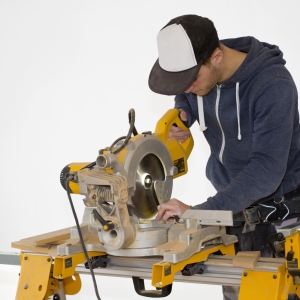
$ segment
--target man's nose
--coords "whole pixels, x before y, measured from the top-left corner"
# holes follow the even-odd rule
[[[187,93],[191,92],[191,91],[193,88],[193,84],[184,92]]]

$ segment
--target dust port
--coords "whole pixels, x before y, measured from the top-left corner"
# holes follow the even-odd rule
[[[96,160],[96,163],[99,168],[105,168],[109,165],[108,164],[110,161],[109,157],[105,155],[99,155]]]

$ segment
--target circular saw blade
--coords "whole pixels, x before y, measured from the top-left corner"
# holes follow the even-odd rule
[[[154,187],[154,182],[158,180],[159,181],[165,181],[165,175],[163,166],[161,162],[157,156],[153,154],[148,154],[142,158],[138,166],[136,176],[136,188],[134,196],[132,198],[132,202],[134,206],[137,216],[141,218],[151,218],[157,211],[157,207],[159,204]]]

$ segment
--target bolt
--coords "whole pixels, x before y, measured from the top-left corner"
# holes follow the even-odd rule
[[[249,273],[245,272],[242,274],[246,277],[248,274]]]
[[[26,256],[25,255],[24,260],[27,260],[29,258]]]
[[[50,262],[51,260],[51,258],[47,258],[47,262]]]
[[[26,289],[28,288],[28,284],[25,284],[23,288]]]
[[[273,275],[273,279],[276,279],[277,277],[277,275]]]

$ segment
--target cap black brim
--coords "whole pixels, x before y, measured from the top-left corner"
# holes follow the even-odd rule
[[[157,59],[150,73],[148,83],[151,90],[156,93],[167,95],[175,95],[186,91],[197,77],[201,66],[201,64],[199,64],[194,67],[187,70],[182,71],[178,72],[169,72],[164,70],[160,67],[158,59]]]

